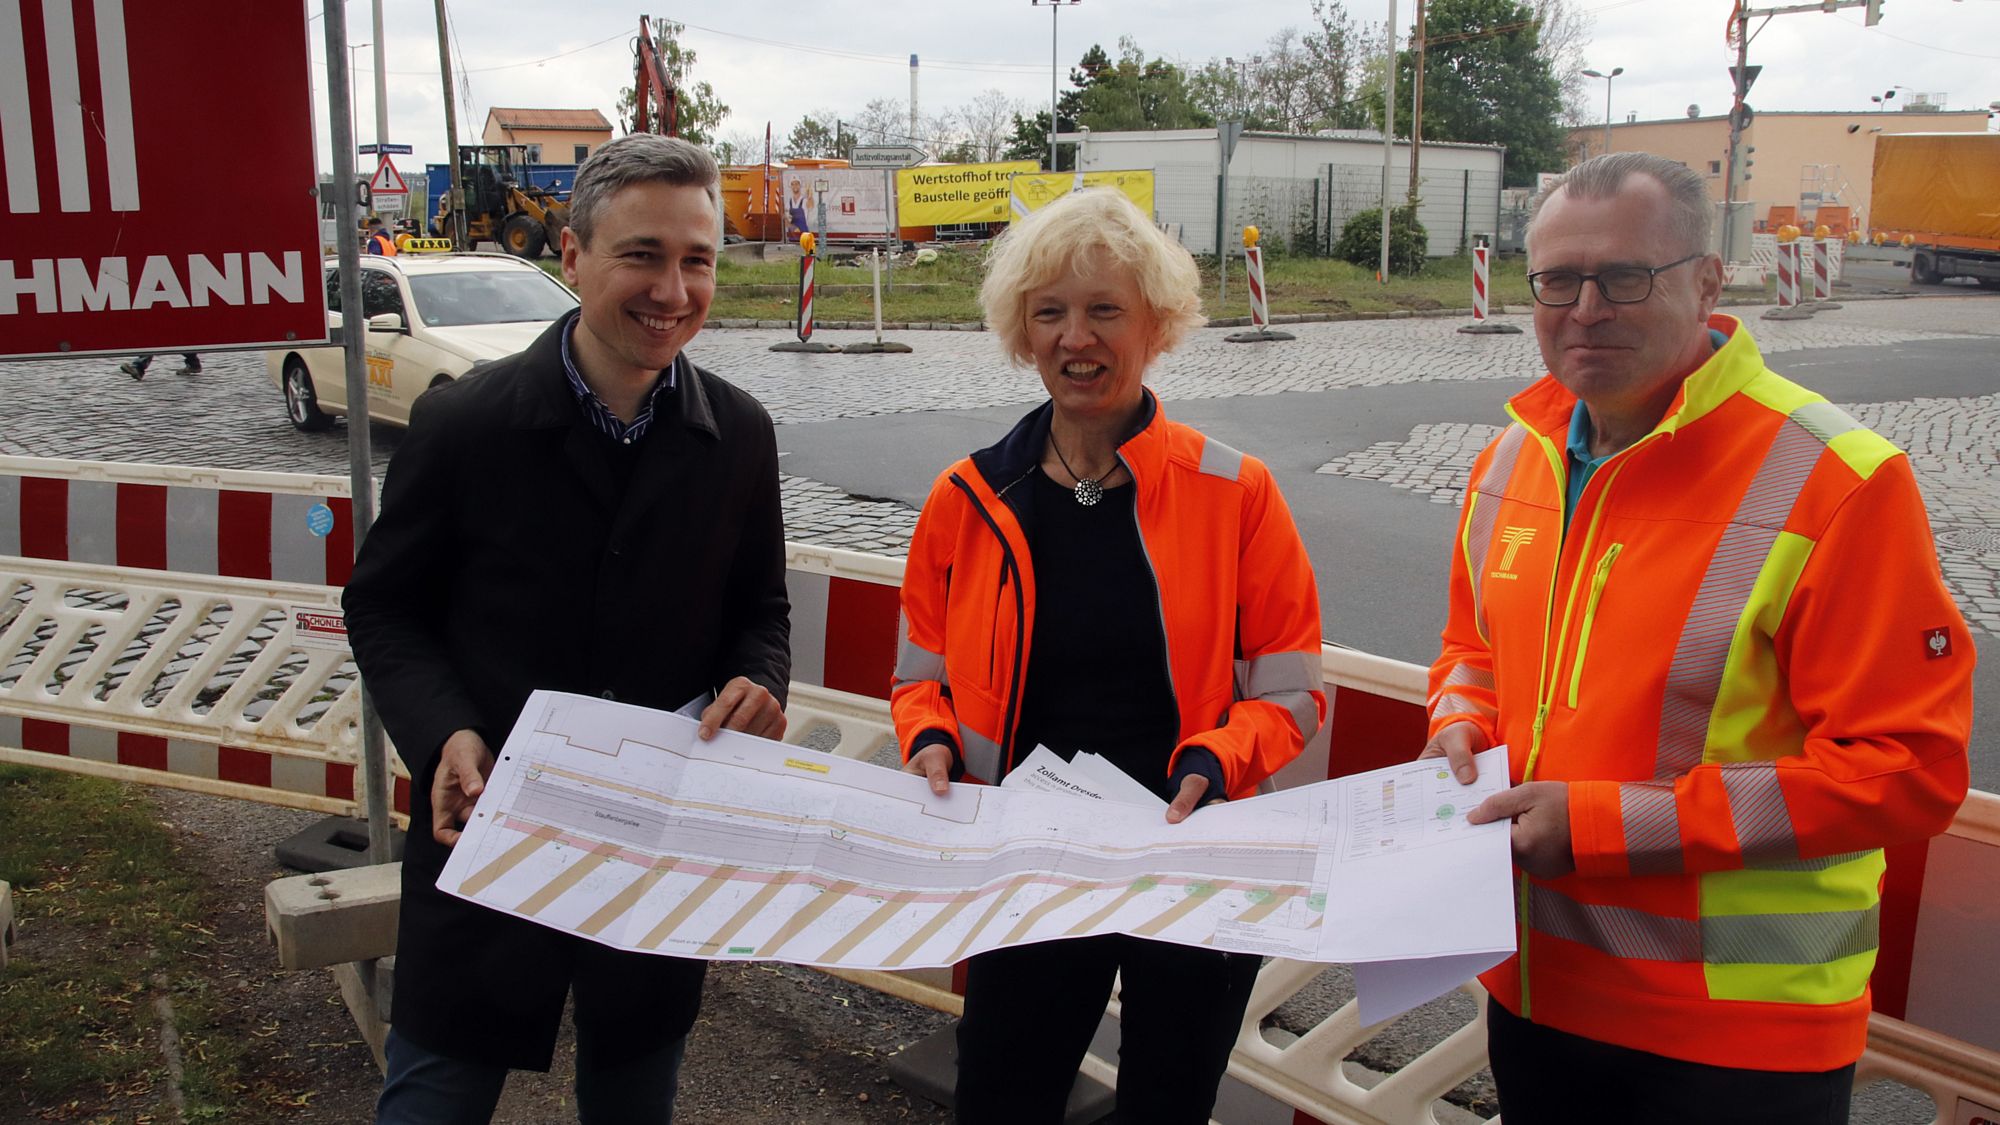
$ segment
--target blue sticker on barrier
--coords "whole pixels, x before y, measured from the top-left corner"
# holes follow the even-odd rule
[[[308,529],[315,537],[326,537],[331,533],[335,525],[335,517],[331,508],[323,503],[312,505],[306,514],[306,524]]]

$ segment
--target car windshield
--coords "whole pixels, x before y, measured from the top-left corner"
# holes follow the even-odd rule
[[[487,272],[446,272],[408,276],[417,316],[425,326],[442,327],[519,322],[547,322],[556,320],[577,306],[577,300],[567,289],[539,271],[493,271]]]

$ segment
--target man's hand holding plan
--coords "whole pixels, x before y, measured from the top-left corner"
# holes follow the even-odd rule
[[[1074,794],[958,784],[940,798],[918,776],[727,731],[700,742],[693,719],[593,698],[537,691],[502,749],[486,790],[439,883],[450,894],[624,949],[715,959],[777,959],[812,965],[892,969],[947,965],[998,945],[1111,932],[1308,960],[1362,962],[1444,957],[1499,958],[1514,946],[1507,824],[1466,825],[1465,812],[1506,785],[1505,756],[1484,758],[1480,783],[1461,787],[1438,762],[1420,762],[1205,808],[1180,825],[1165,824],[1159,810],[1105,799],[1080,816]]]

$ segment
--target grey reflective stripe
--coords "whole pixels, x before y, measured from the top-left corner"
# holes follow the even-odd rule
[[[1236,675],[1237,699],[1242,700],[1255,699],[1281,707],[1290,712],[1303,738],[1309,742],[1317,732],[1319,724],[1319,708],[1310,692],[1323,686],[1320,652],[1279,652],[1262,655],[1247,662],[1237,662]]]
[[[1001,750],[998,743],[961,724],[958,729],[962,757],[967,773],[983,781],[996,783],[1000,780]]]
[[[1701,922],[1704,962],[1711,964],[1817,965],[1876,950],[1879,943],[1879,905],[1864,910],[1706,917]]]
[[[1581,903],[1547,887],[1538,885],[1529,893],[1531,925],[1536,931],[1596,948],[1611,955],[1632,960],[1694,962],[1702,957],[1702,929],[1697,920],[1666,917],[1631,908]]]
[[[1818,872],[1880,854],[1879,849],[1875,849],[1786,862],[1756,862],[1746,863],[1746,867],[1762,870],[1777,871]]]
[[[1818,402],[1805,405],[1792,412],[1790,418],[1814,435],[1823,443],[1828,443],[1838,436],[1864,427],[1843,409],[1829,402]]]
[[[934,681],[942,685],[946,682],[946,667],[944,655],[922,647],[909,638],[906,621],[899,633],[898,653],[893,675],[893,685],[899,687],[907,683],[923,680]]]
[[[1239,480],[1244,459],[1244,454],[1204,434],[1204,442],[1198,468],[1201,473],[1234,481]]]
[[[1628,862],[1633,875],[1679,874],[1684,870],[1676,802],[1671,784],[1659,782],[1623,783],[1620,787],[1621,816]]]
[[[1721,777],[1729,802],[1740,852],[1747,863],[1783,863],[1799,860],[1798,846],[1775,764],[1768,762],[1721,763]]]
[[[1714,916],[1696,920],[1658,915],[1635,908],[1582,903],[1548,887],[1536,886],[1530,895],[1530,925],[1540,933],[1583,944],[1623,959],[1665,962],[1723,964],[1819,965],[1875,950],[1879,939],[1879,905],[1860,911]]]
[[[1466,546],[1469,552],[1468,569],[1474,601],[1475,621],[1482,636],[1488,635],[1483,590],[1486,570],[1485,563],[1499,509],[1519,454],[1527,437],[1527,430],[1518,424],[1508,426],[1497,441],[1494,454],[1488,464],[1486,472],[1472,482]]]
[[[1496,686],[1492,672],[1462,662],[1456,665],[1448,672],[1439,689],[1429,700],[1433,719],[1455,714],[1472,713],[1494,714],[1492,709],[1482,706],[1466,696],[1447,690],[1458,687],[1475,687],[1490,691]]]
[[[1662,779],[1678,777],[1702,762],[1710,720],[1734,633],[1767,555],[1825,447],[1822,441],[1804,426],[1789,420],[1780,426],[1759,468],[1717,544],[1685,622],[1666,678],[1653,776]]]

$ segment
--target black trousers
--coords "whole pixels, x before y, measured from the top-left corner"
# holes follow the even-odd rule
[[[1487,1009],[1490,1059],[1505,1125],[1565,1125],[1571,1123],[1615,1121],[1627,1125],[1847,1125],[1855,1065],[1824,1072],[1801,1073],[1732,1068],[1689,1062],[1593,1040],[1523,1020],[1489,997]]]
[[[1262,959],[1114,934],[1009,947],[974,956],[968,964],[964,1016],[958,1027],[957,1121],[964,1125],[1053,1125],[1060,1122],[1069,1091],[1102,1015],[1116,974],[1122,973],[1122,1009],[1116,1120],[1127,1125],[1206,1125]]]

